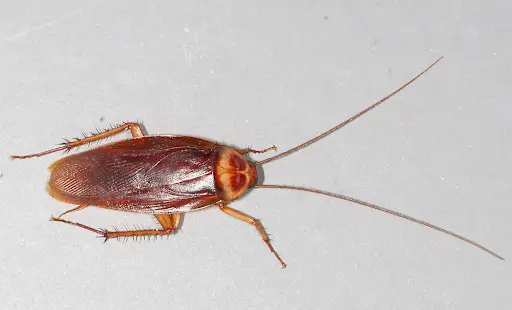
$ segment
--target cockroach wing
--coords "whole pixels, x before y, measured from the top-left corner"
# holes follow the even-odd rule
[[[208,206],[221,200],[216,193],[213,173],[218,145],[198,138],[178,136],[146,136],[112,143],[87,151],[62,158],[50,166],[51,173],[47,188],[49,194],[60,201],[82,205],[92,205],[105,208],[144,213],[180,213]]]

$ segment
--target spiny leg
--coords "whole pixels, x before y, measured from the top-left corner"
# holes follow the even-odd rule
[[[41,152],[32,154],[19,156],[15,155],[11,156],[11,159],[24,159],[28,158],[37,157],[60,151],[69,151],[74,148],[97,141],[104,139],[117,134],[121,133],[126,130],[130,130],[133,137],[138,137],[145,136],[139,124],[131,122],[128,122],[104,131],[103,132],[99,132],[88,137],[84,135],[84,138],[80,139],[78,138],[74,141],[70,141],[66,140],[62,145],[56,148]]]
[[[57,217],[60,218],[63,216],[63,215],[71,213],[77,211],[81,210],[89,206],[87,205],[80,205],[72,209],[66,211],[62,213]]]
[[[219,204],[219,208],[224,212],[231,216],[250,224],[254,226],[258,231],[269,248],[272,253],[274,254],[281,264],[282,268],[286,268],[286,264],[284,262],[278,254],[274,249],[270,242],[268,235],[265,231],[259,220],[253,218],[235,209],[229,207],[223,204]]]
[[[175,230],[179,227],[182,220],[182,214],[177,213],[175,214],[156,214],[155,216],[156,218],[164,229],[171,229]]]
[[[60,218],[51,217],[50,220],[51,221],[60,222],[75,226],[85,229],[98,234],[104,236],[105,232],[105,231],[93,228],[82,224],[77,222],[73,222],[65,220],[64,220]]]
[[[132,237],[159,236],[168,235],[172,233],[179,226],[181,218],[181,214],[158,214],[160,215],[155,215],[158,220],[164,229],[131,230],[123,231],[110,231],[101,229],[97,229],[81,224],[81,223],[64,220],[60,218],[51,217],[50,221],[62,222],[70,225],[79,227],[90,231],[98,234],[104,237],[105,241],[111,238],[128,237]]]
[[[105,231],[104,236],[106,240],[113,238],[126,237],[131,237],[138,238],[136,237],[155,236],[159,236],[168,235],[177,229],[180,223],[181,218],[181,214],[156,214],[155,216],[159,222],[163,229],[136,230],[116,231]]]
[[[277,147],[274,145],[270,147],[262,150],[256,150],[249,148],[243,149],[239,149],[236,151],[243,155],[245,154],[252,153],[256,153],[258,154],[267,152],[273,150],[273,151],[277,151]]]

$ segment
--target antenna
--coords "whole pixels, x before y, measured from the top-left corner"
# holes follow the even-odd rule
[[[379,105],[383,103],[395,95],[408,86],[429,70],[440,61],[444,57],[440,57],[434,62],[420,73],[407,82],[397,89],[372,105],[339,124],[334,127],[315,137],[309,140],[286,151],[274,156],[255,163],[255,165],[261,165],[281,158],[299,150],[317,141],[334,132],[355,120],[373,109]]]
[[[254,188],[273,188],[293,190],[314,193],[348,201],[354,203],[377,210],[383,212],[408,220],[444,233],[470,244],[484,251],[501,260],[504,260],[504,258],[492,251],[475,242],[468,239],[460,235],[440,227],[421,220],[419,220],[401,213],[388,209],[363,201],[354,198],[339,194],[336,194],[320,190],[308,188],[294,186],[282,185],[255,185]]]
[[[267,185],[259,184],[254,186],[254,188],[273,188],[293,190],[313,193],[327,196],[347,201],[393,215],[424,226],[428,227],[446,234],[470,244],[484,251],[501,260],[504,260],[504,258],[479,244],[460,235],[440,227],[404,214],[372,204],[367,202],[343,195],[315,189],[295,186],[283,185]],[[370,106],[346,120],[332,128],[303,143],[296,146],[286,151],[274,156],[255,163],[255,165],[261,165],[281,158],[297,151],[317,141],[334,132],[355,120],[389,99],[411,84],[438,63],[443,57],[440,57],[420,73],[394,91]]]

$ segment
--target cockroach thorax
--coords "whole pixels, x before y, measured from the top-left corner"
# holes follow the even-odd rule
[[[240,153],[233,149],[228,147],[223,147],[218,150],[214,171],[215,185],[219,193],[218,194],[223,200],[228,201],[234,200],[244,193],[248,188],[254,186],[257,180],[257,173],[255,165],[243,157]]]

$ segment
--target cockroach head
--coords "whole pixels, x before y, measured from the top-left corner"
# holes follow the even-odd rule
[[[228,147],[222,147],[218,152],[214,171],[215,181],[215,185],[219,193],[220,198],[226,201],[230,201],[234,200],[244,193],[249,188],[254,186],[257,181],[257,171],[255,165],[243,157],[240,153],[233,149]]]

